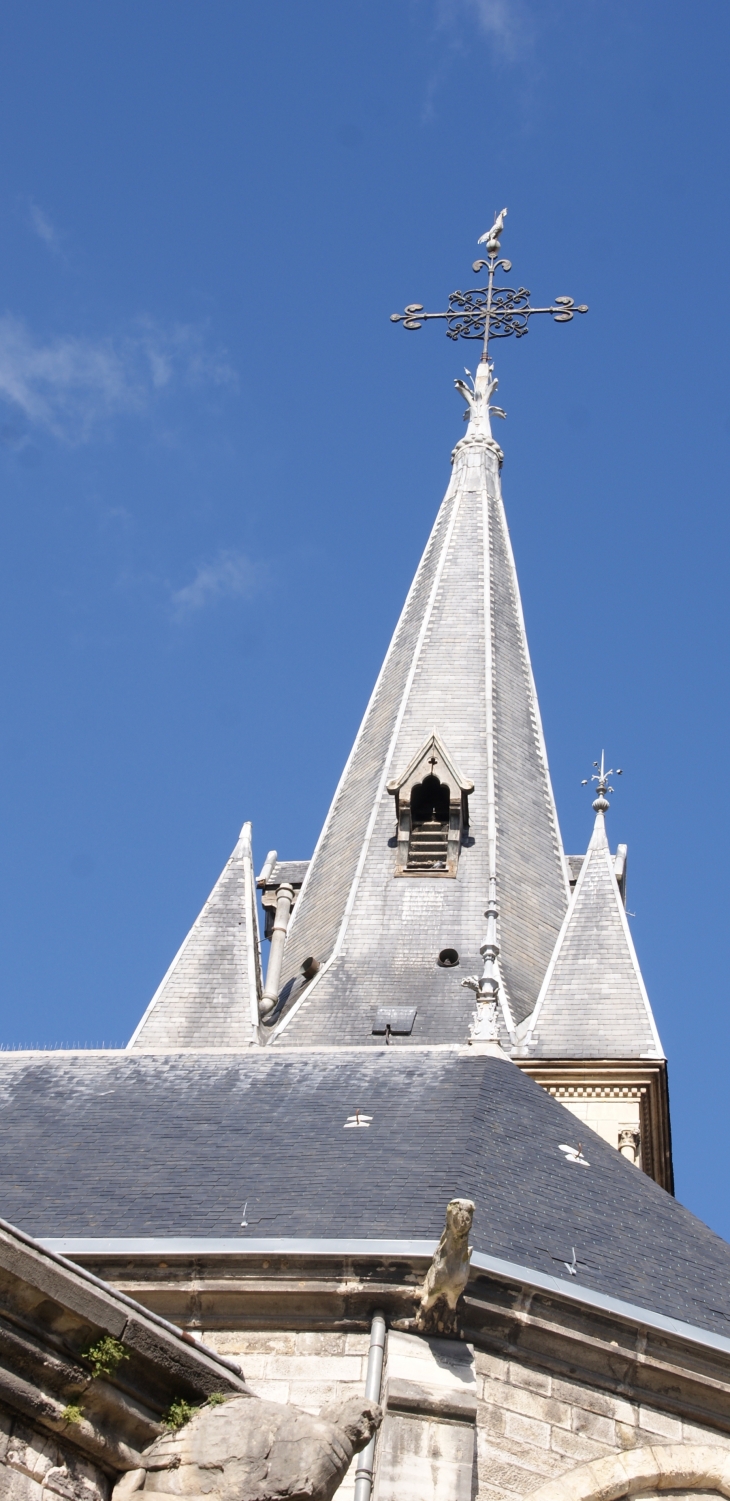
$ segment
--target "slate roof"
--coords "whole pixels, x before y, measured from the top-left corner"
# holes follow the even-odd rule
[[[636,955],[607,840],[603,812],[599,810],[587,855],[581,866],[574,893],[529,1026],[525,1050],[530,1058],[618,1058],[664,1057]]]
[[[0,1214],[39,1238],[192,1236],[245,1238],[282,1237],[436,1240],[443,1226],[445,1203],[455,1194],[476,1200],[473,1249],[723,1334],[730,1334],[730,1247],[508,1061],[445,1049],[379,1049],[160,1055],[140,1052],[10,1055],[0,1058]],[[588,1167],[567,1161],[560,1144],[574,1145],[579,1131]],[[370,1128],[345,1130],[345,1121],[358,1108],[373,1117]],[[574,1246],[579,1276],[567,1277]]]
[[[260,983],[260,948],[251,845],[251,823],[245,823],[234,850],[212,892],[173,961],[128,1045],[133,1048],[245,1047],[255,1041]]]
[[[493,750],[497,877],[500,912],[501,969],[514,1020],[520,1021],[532,1011],[568,903],[568,888],[500,486],[497,458],[491,447],[472,440],[456,448],[453,474],[307,874],[290,923],[281,982],[286,986],[309,954],[323,964],[302,1005],[286,1004],[276,1046],[344,1045],[367,1040],[372,1006],[419,1003],[419,1029],[412,1041],[465,1041],[474,1004],[453,979],[448,986],[435,963],[441,948],[454,947],[470,965],[478,964],[489,878],[489,745]],[[469,799],[469,830],[455,879],[395,877],[395,809],[386,784],[400,776],[434,731],[475,789]]]

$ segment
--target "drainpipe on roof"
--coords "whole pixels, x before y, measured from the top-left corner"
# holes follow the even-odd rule
[[[379,1310],[372,1318],[365,1393],[366,1400],[378,1402],[380,1398],[386,1334],[385,1317]],[[356,1469],[354,1493],[354,1501],[370,1501],[373,1484],[376,1435],[373,1436],[368,1445],[359,1455]]]
[[[259,1015],[264,1017],[274,1010],[278,1000],[285,943],[289,919],[294,899],[294,890],[290,884],[285,883],[278,887],[275,919],[273,925],[265,986],[259,1002]]]

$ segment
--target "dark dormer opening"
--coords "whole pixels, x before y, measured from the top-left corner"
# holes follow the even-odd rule
[[[454,878],[457,874],[461,846],[469,823],[468,800],[474,789],[473,783],[462,776],[439,736],[435,731],[426,741],[399,778],[388,783],[388,792],[394,797],[397,825],[395,877]]]
[[[411,792],[411,825],[408,852],[407,868],[411,870],[446,870],[448,855],[448,842],[450,815],[450,788],[432,773],[421,782],[414,785]]]

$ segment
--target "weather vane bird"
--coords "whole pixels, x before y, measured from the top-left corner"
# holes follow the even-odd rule
[[[495,274],[500,269],[507,273],[511,271],[511,261],[500,258],[500,241],[507,212],[505,207],[497,216],[490,230],[479,238],[478,245],[485,245],[488,259],[473,262],[474,273],[487,269],[487,286],[451,293],[447,310],[434,313],[426,312],[421,304],[408,304],[403,313],[391,315],[391,322],[400,322],[408,330],[419,329],[426,320],[445,320],[447,336],[455,341],[461,338],[482,340],[482,361],[488,362],[489,339],[514,335],[519,338],[528,332],[529,320],[534,314],[549,314],[558,322],[571,322],[575,313],[587,313],[587,305],[576,306],[573,298],[565,296],[556,297],[553,305],[546,307],[532,307],[529,302],[530,292],[523,287],[516,289],[495,284]]]

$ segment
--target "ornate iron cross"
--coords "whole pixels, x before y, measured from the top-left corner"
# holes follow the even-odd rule
[[[454,340],[462,338],[483,340],[482,360],[487,360],[489,339],[515,335],[519,338],[528,332],[530,317],[535,314],[550,314],[558,323],[572,321],[574,313],[587,313],[587,305],[575,306],[573,297],[556,297],[553,305],[548,307],[532,307],[529,302],[530,291],[522,287],[518,289],[494,285],[495,272],[500,268],[507,274],[511,269],[511,261],[499,258],[500,240],[507,211],[506,207],[497,217],[492,228],[481,237],[478,243],[486,245],[488,259],[475,261],[472,266],[475,273],[487,268],[488,278],[486,287],[452,292],[446,312],[427,313],[420,304],[410,304],[402,314],[391,314],[391,322],[402,322],[405,329],[418,329],[427,320],[445,320],[447,336]]]

